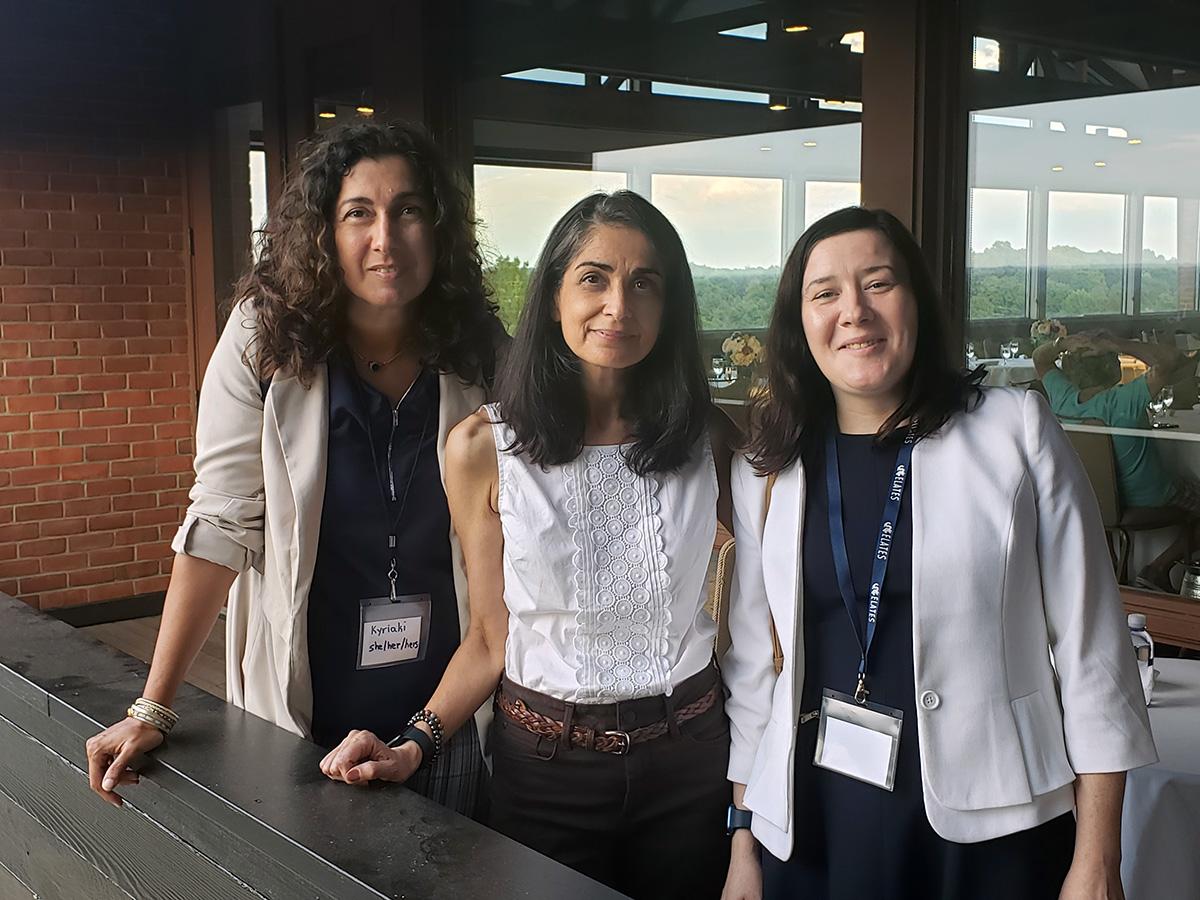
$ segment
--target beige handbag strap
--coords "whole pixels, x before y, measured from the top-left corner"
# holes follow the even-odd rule
[[[771,619],[771,630],[772,649],[774,670],[777,675],[781,673],[784,661],[784,654],[772,614]],[[773,472],[766,476],[765,497],[763,517],[763,532],[765,537],[765,525],[770,506],[772,493],[778,474]]]

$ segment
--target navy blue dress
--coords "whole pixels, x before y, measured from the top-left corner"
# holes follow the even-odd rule
[[[459,643],[460,630],[449,540],[450,519],[437,456],[439,385],[436,373],[424,369],[394,413],[389,398],[357,376],[352,361],[337,353],[329,361],[329,428],[327,476],[317,556],[308,610],[309,648],[313,693],[313,740],[324,747],[336,746],[351,729],[366,729],[389,741],[403,730],[410,716],[428,701]],[[357,669],[361,599],[388,596],[389,529],[397,517],[397,594],[431,594],[431,625],[425,660],[372,669]],[[395,483],[396,500],[391,499],[388,474]],[[392,443],[389,474],[388,441]]]
[[[795,842],[791,858],[785,862],[763,852],[764,899],[777,900],[1056,900],[1070,863],[1074,845],[1074,819],[1069,813],[1028,831],[974,844],[956,844],[939,837],[928,823],[923,804],[912,652],[912,533],[910,485],[906,491],[892,547],[869,668],[871,701],[904,711],[894,790],[889,792],[813,765],[818,723],[815,719],[799,726],[795,757]],[[823,461],[806,465],[807,487],[803,546],[805,675],[801,711],[817,710],[825,687],[853,694],[860,652],[836,579],[828,525],[828,499]],[[837,439],[845,533],[852,578],[859,602],[860,632],[865,634],[866,598],[875,543],[895,468],[900,438],[877,447],[873,435],[839,435]]]

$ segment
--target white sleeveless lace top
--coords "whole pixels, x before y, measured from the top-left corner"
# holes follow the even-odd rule
[[[572,462],[544,469],[506,450],[514,438],[493,404],[486,407],[492,421],[499,467],[499,507],[504,543],[505,600],[510,616],[505,658],[507,676],[523,686],[567,701],[600,703],[671,693],[673,686],[704,668],[711,658],[715,625],[703,609],[707,569],[716,529],[717,478],[708,436],[700,439],[690,462],[674,473],[638,477],[625,463],[621,446],[589,446]]]

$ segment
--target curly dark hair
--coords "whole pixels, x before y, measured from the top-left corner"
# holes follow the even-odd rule
[[[358,161],[398,155],[408,160],[434,211],[435,262],[431,282],[416,302],[419,345],[422,362],[442,372],[453,372],[468,383],[489,380],[495,367],[495,345],[504,332],[482,276],[482,262],[472,222],[468,189],[458,181],[426,132],[419,126],[401,122],[384,125],[365,121],[342,125],[315,135],[300,146],[299,160],[265,226],[257,235],[258,261],[235,285],[231,302],[249,301],[257,313],[256,335],[247,356],[261,378],[268,379],[281,370],[294,374],[304,385],[310,386],[315,369],[345,337],[347,297],[336,254],[332,216],[344,177]]]
[[[983,398],[979,385],[985,371],[964,372],[954,363],[946,335],[944,315],[929,268],[911,232],[889,211],[851,206],[829,214],[812,224],[798,239],[785,264],[778,288],[767,339],[768,391],[752,400],[751,437],[747,454],[759,475],[781,472],[799,458],[810,459],[810,454],[819,453],[825,433],[837,417],[831,385],[819,368],[809,348],[802,323],[801,302],[804,271],[814,247],[822,240],[845,233],[868,229],[880,232],[892,245],[905,264],[903,273],[916,299],[918,323],[914,361],[906,379],[904,400],[880,427],[876,440],[886,440],[905,420],[917,418],[917,440],[935,433],[956,413],[969,410]]]
[[[708,422],[710,400],[697,335],[698,315],[694,286],[683,245],[673,226],[656,207],[636,193],[624,190],[610,194],[596,193],[582,199],[561,217],[549,234],[529,284],[526,303],[497,384],[501,415],[514,431],[515,441],[507,450],[527,454],[531,461],[543,467],[568,463],[582,452],[587,412],[579,360],[564,341],[561,324],[554,320],[556,299],[567,268],[596,226],[607,225],[637,229],[653,246],[663,273],[666,294],[660,333],[648,356],[634,366],[621,406],[622,415],[633,422],[634,443],[625,453],[629,466],[639,474],[674,471],[687,461]]]

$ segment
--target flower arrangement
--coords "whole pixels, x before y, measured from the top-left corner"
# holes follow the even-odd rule
[[[721,346],[721,350],[733,365],[740,368],[752,366],[765,360],[765,352],[761,341],[751,333],[735,332],[724,340]]]
[[[1030,337],[1034,347],[1040,346],[1066,336],[1068,330],[1059,319],[1039,319],[1032,322],[1030,328]]]

